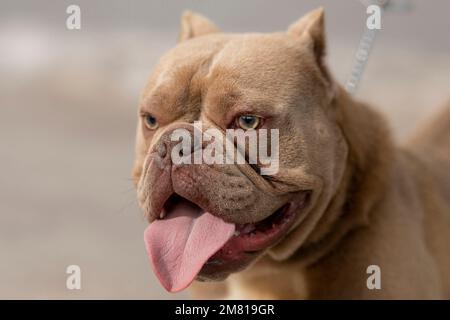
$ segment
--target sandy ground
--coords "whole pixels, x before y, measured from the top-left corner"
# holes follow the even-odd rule
[[[102,31],[73,34],[31,24],[4,24],[0,31],[0,119],[0,298],[183,298],[187,294],[169,295],[162,290],[150,270],[144,250],[142,235],[146,225],[137,206],[130,176],[133,159],[134,134],[138,96],[145,79],[160,54],[173,45],[176,34],[174,30]],[[393,129],[400,142],[419,123],[435,112],[450,96],[450,45],[443,37],[422,35],[427,44],[422,46],[420,40],[406,41],[399,35],[395,35],[396,24],[391,21],[381,33],[369,62],[358,97],[370,102],[389,117]],[[348,34],[338,28],[335,19],[330,25],[330,63],[337,78],[343,83],[349,73],[361,29]],[[82,291],[66,290],[66,267],[73,263],[82,268]],[[421,11],[410,13],[418,24]],[[447,20],[445,35],[450,31],[450,24]],[[360,18],[354,25],[361,25]]]

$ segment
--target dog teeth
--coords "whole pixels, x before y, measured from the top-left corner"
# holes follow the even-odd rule
[[[255,230],[255,226],[252,224],[248,224],[243,228],[242,232],[246,234],[250,233]]]
[[[234,234],[235,238],[236,237],[240,235],[240,232],[239,231],[235,231]]]
[[[165,211],[163,211],[165,210],[161,211],[159,218],[162,219],[164,219],[165,215]]]

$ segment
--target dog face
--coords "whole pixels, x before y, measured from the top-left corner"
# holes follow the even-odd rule
[[[183,17],[179,44],[161,58],[143,91],[139,111],[139,122],[137,130],[136,159],[133,175],[137,188],[139,202],[152,228],[146,236],[147,248],[156,273],[167,290],[176,291],[188,285],[192,279],[219,280],[234,272],[244,269],[258,257],[267,252],[279,259],[285,258],[295,251],[320,219],[323,209],[335,193],[344,172],[348,150],[342,133],[337,124],[337,113],[331,105],[334,93],[334,84],[323,63],[325,49],[323,11],[319,9],[308,14],[290,27],[287,33],[259,34],[222,34],[208,19],[187,12]],[[201,132],[212,128],[222,132],[230,128],[246,130],[278,129],[278,170],[274,175],[260,175],[261,163],[223,164],[174,164],[172,155],[176,144],[171,137],[181,128],[194,137],[197,129]],[[191,150],[192,154],[206,147],[201,143]],[[202,129],[192,125],[194,121],[201,121]],[[308,230],[302,229],[301,225],[309,225]],[[203,252],[202,246],[211,248]]]

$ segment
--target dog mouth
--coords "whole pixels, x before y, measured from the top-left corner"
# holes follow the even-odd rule
[[[225,221],[216,215],[206,211],[196,204],[175,193],[168,198],[165,203],[158,219],[151,223],[145,232],[145,242],[150,262],[155,273],[163,286],[170,292],[175,292],[183,290],[195,279],[216,278],[218,274],[228,273],[236,271],[260,253],[275,244],[287,233],[294,223],[298,211],[306,207],[311,193],[306,191],[298,193],[287,202],[270,215],[259,221],[241,224]]]
[[[254,223],[236,224],[236,229],[232,237],[225,245],[214,257],[217,258],[220,254],[229,255],[235,251],[250,253],[261,251],[274,244],[285,231],[291,226],[295,218],[295,211],[296,207],[293,202],[288,202],[265,219]]]

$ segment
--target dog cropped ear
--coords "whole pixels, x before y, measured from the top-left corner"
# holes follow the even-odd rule
[[[291,25],[288,29],[288,34],[297,37],[301,41],[307,44],[311,49],[315,57],[317,63],[320,69],[327,80],[331,82],[331,78],[324,61],[326,53],[326,39],[325,32],[324,11],[323,6],[308,13]]]
[[[180,42],[199,36],[211,33],[219,32],[219,30],[215,24],[205,17],[199,14],[187,11],[182,14],[181,20],[181,26],[179,35],[178,42]]]

